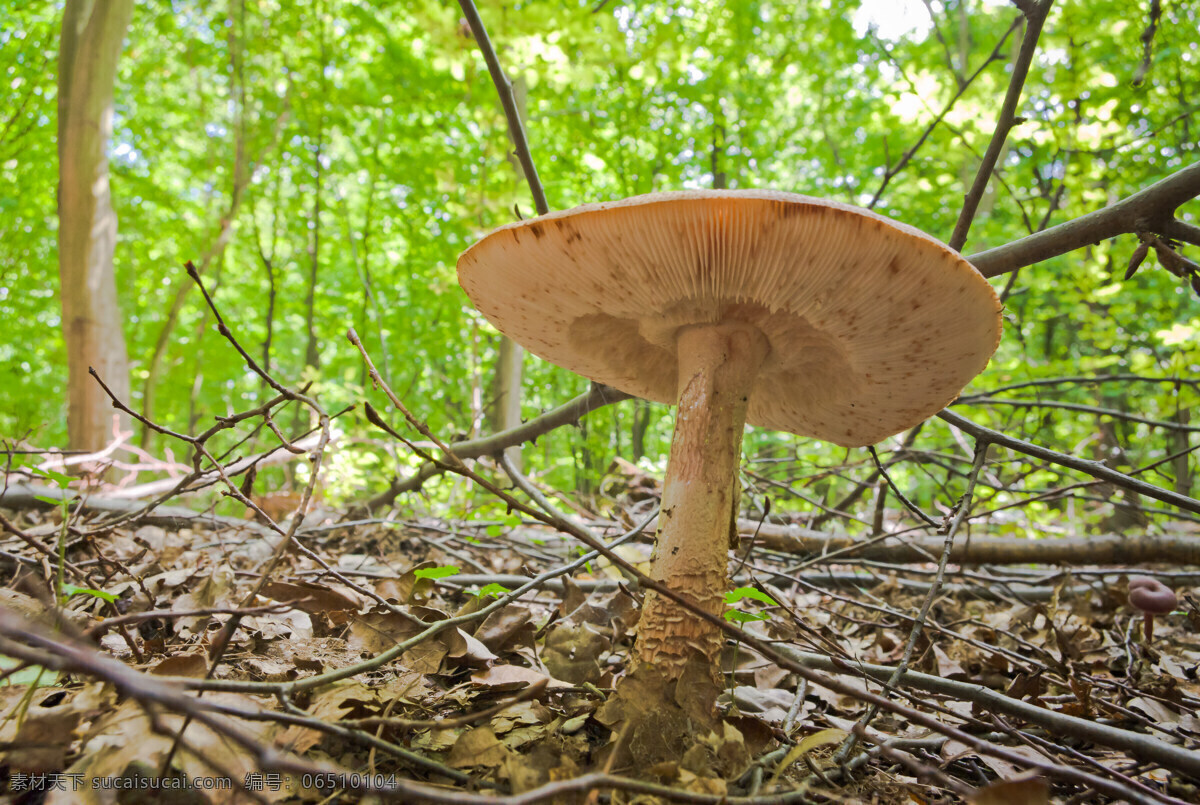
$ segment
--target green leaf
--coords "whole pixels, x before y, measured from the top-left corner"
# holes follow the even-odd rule
[[[118,596],[114,594],[100,590],[89,588],[78,587],[70,584],[64,584],[61,591],[68,597],[76,595],[89,595],[111,603],[116,601]]]
[[[414,576],[418,579],[437,579],[449,577],[459,573],[460,569],[454,566],[442,566],[438,567],[419,569],[415,571]]]
[[[477,597],[499,597],[510,592],[507,588],[497,583],[491,583],[477,590],[470,591]]]
[[[31,665],[4,678],[3,684],[15,686],[42,685],[54,684],[57,680],[59,673],[38,665]],[[0,654],[0,670],[6,670],[18,667],[21,663],[21,660]]]
[[[32,473],[49,480],[56,484],[60,489],[66,489],[72,480],[71,476],[62,473],[51,469],[30,468]]]
[[[745,599],[749,599],[756,600],[770,606],[779,606],[778,602],[766,594],[755,588],[747,586],[742,586],[725,594],[725,602],[728,604],[733,604]]]

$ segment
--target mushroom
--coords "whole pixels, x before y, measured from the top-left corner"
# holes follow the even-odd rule
[[[1128,599],[1131,606],[1143,614],[1143,630],[1147,645],[1151,643],[1153,636],[1153,620],[1155,616],[1169,614],[1178,604],[1178,597],[1171,589],[1155,578],[1146,576],[1135,576],[1130,578],[1128,585]]]
[[[958,253],[915,229],[848,204],[758,189],[660,193],[580,207],[502,226],[469,248],[458,260],[458,280],[479,311],[507,336],[553,364],[645,399],[678,404],[650,575],[713,616],[721,613],[739,499],[738,471],[745,423],[818,438],[844,446],[866,446],[918,423],[945,407],[987,363],[999,341],[1001,304],[988,282]],[[722,642],[718,628],[650,590],[638,626],[637,659],[675,680],[694,656],[713,668]]]

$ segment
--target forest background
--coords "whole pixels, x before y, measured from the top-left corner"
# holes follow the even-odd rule
[[[308,383],[330,412],[361,400],[367,383],[362,361],[343,333],[356,327],[383,374],[437,434],[459,440],[513,424],[499,408],[504,340],[471,307],[455,281],[456,256],[487,229],[535,213],[493,84],[457,4],[328,0],[299,4],[235,0],[216,2],[135,3],[115,73],[109,180],[117,222],[114,309],[128,351],[129,407],[167,428],[193,433],[217,416],[251,408],[273,393],[214,332],[212,315],[181,266],[191,260],[248,351],[284,382]],[[512,85],[551,208],[680,188],[771,188],[865,205],[948,241],[992,135],[1025,29],[1018,5],[981,0],[674,3],[482,2],[480,10]],[[957,410],[978,422],[1067,453],[1138,467],[1167,458],[1146,479],[1191,496],[1200,309],[1186,262],[1162,271],[1144,238],[1129,233],[993,279],[1007,306],[1000,350]],[[1018,111],[963,248],[969,256],[1096,210],[1189,167],[1195,160],[1200,71],[1196,1],[1098,2],[1054,4],[1034,55]],[[67,446],[67,357],[58,284],[58,63],[64,4],[10,2],[0,7],[0,260],[0,435],[25,447]],[[671,440],[668,408],[634,401],[603,408],[524,449],[526,468],[551,486],[587,495],[616,455],[660,472]],[[831,504],[848,483],[833,467],[867,463],[867,456],[781,434],[751,432],[746,453],[783,509],[808,505],[786,491]],[[378,491],[419,464],[355,415],[342,417],[324,480],[329,495],[353,498]],[[945,485],[965,453],[946,424],[933,419],[920,434],[925,458],[896,465],[892,476],[920,507],[952,501]],[[526,420],[587,390],[588,381],[525,356],[519,416]],[[1064,514],[1069,495],[992,519],[992,533],[1033,533]],[[1102,499],[1069,512],[1083,528],[1113,528],[1113,507]],[[130,442],[160,458],[182,448],[134,422]],[[1028,490],[1054,486],[1058,472],[1017,462],[1009,468]],[[1123,280],[1132,258],[1150,251],[1142,270]],[[1176,216],[1193,223],[1200,207],[1190,201]],[[1030,382],[1014,396],[989,391]]]

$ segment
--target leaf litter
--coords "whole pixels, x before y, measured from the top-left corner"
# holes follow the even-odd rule
[[[426,519],[401,525],[360,525],[324,531],[311,556],[289,555],[242,618],[226,660],[209,671],[208,652],[256,579],[263,537],[251,528],[210,531],[143,526],[111,530],[102,552],[115,609],[88,595],[71,598],[69,627],[52,626],[54,607],[36,594],[35,574],[13,574],[4,605],[57,634],[90,631],[92,647],[170,683],[208,678],[213,686],[198,696],[214,719],[204,724],[129,695],[102,677],[42,670],[40,681],[10,673],[2,690],[4,765],[13,802],[127,802],[104,788],[21,793],[15,782],[53,774],[71,780],[230,779],[228,790],[187,791],[193,802],[307,802],[421,798],[411,793],[387,796],[388,781],[416,782],[431,791],[500,798],[532,792],[546,802],[746,801],[1035,803],[1121,801],[1106,793],[1036,773],[1048,762],[1119,780],[1139,801],[1197,801],[1196,780],[1071,732],[1069,726],[1025,721],[948,692],[879,683],[853,674],[854,664],[899,664],[923,593],[893,568],[863,574],[861,566],[828,564],[815,573],[790,569],[796,558],[770,549],[751,554],[729,598],[730,619],[747,635],[835,658],[849,687],[836,691],[809,682],[741,641],[728,641],[721,660],[720,722],[651,770],[646,789],[599,783],[590,792],[561,785],[593,771],[615,779],[640,746],[622,746],[611,692],[628,669],[641,596],[612,565],[596,561],[481,617],[471,617],[526,578],[579,555],[575,544],[535,521],[495,528]],[[971,595],[972,581],[938,597],[909,659],[909,671],[939,680],[975,683],[1050,714],[1100,721],[1128,732],[1191,749],[1200,737],[1200,645],[1194,591],[1181,587],[1182,609],[1159,620],[1152,645],[1144,642],[1122,584],[1084,583],[1067,574],[1044,598]],[[376,776],[384,785],[372,794],[300,771],[262,776],[264,755],[226,735],[225,729],[322,767]],[[621,490],[620,476],[608,478],[607,514],[590,525],[613,536],[625,530],[651,494],[640,477]],[[406,641],[412,643],[389,660],[317,686],[287,686],[378,658]],[[854,692],[884,693],[904,706],[861,722],[870,707]],[[52,527],[55,514],[31,510],[17,513],[24,528]],[[913,719],[914,711],[975,737],[963,742]],[[628,559],[645,560],[648,542],[624,545]],[[459,623],[414,642],[428,627],[451,617]],[[1004,757],[982,750],[974,738],[1006,748]],[[325,573],[318,559],[337,569],[352,586]],[[848,757],[838,754],[853,734],[860,744]],[[675,697],[686,712],[690,688],[681,685]],[[82,562],[91,554],[80,544],[67,557]],[[838,581],[837,573],[859,573],[854,585]],[[96,630],[109,619],[150,614]]]

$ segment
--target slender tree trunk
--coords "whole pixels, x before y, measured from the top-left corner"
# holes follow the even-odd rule
[[[723,170],[725,150],[725,125],[718,120],[714,125],[712,136],[712,144],[710,158],[711,162],[712,182],[713,189],[727,189],[727,173]],[[715,115],[720,115],[719,102],[714,105]]]
[[[1190,436],[1186,431],[1180,430],[1169,431],[1168,442],[1170,452],[1179,454],[1171,461],[1174,472],[1174,491],[1182,495],[1191,496],[1194,474],[1191,465],[1191,455],[1187,452],[1190,447]],[[1188,425],[1191,420],[1191,408],[1180,406],[1178,396],[1180,391],[1176,388],[1176,410],[1173,417],[1176,422],[1182,425]]]
[[[305,302],[305,321],[307,336],[305,354],[305,367],[319,368],[320,358],[315,319],[315,301],[320,263],[321,225],[323,182],[323,167],[322,160],[325,143],[325,104],[328,97],[328,81],[325,68],[328,64],[328,34],[325,15],[325,5],[318,5],[318,24],[320,28],[320,45],[321,95],[317,102],[316,140],[313,157],[314,190],[311,223],[312,236],[309,247],[310,263],[309,279]]]
[[[632,461],[636,464],[646,453],[646,445],[645,440],[651,417],[651,409],[649,403],[641,399],[635,399],[634,404],[631,432],[631,447]]]
[[[501,336],[497,358],[491,418],[493,433],[507,430],[521,424],[521,413],[524,349],[506,336]],[[523,124],[526,118],[527,85],[522,76],[511,79],[518,114]],[[521,468],[521,446],[506,448],[505,455],[516,468]],[[509,158],[518,176],[525,178],[524,169],[513,153]]]
[[[319,126],[314,156],[314,172],[315,184],[311,222],[312,236],[309,247],[310,267],[305,303],[305,323],[307,335],[305,354],[305,366],[318,368],[320,359],[315,321],[315,298],[319,269],[322,179],[322,167],[321,163],[323,127]]]
[[[518,426],[521,422],[521,392],[523,376],[523,365],[524,349],[508,338],[502,336],[499,345],[494,386],[495,390],[493,401],[493,432],[499,432]],[[521,447],[515,446],[506,449],[505,456],[517,467],[521,467]]]
[[[111,441],[115,411],[100,386],[88,374],[91,366],[126,404],[130,401],[128,359],[117,299],[114,266],[117,220],[111,202],[106,151],[112,130],[114,84],[119,56],[132,13],[133,0],[68,0],[65,7],[59,57],[58,92],[59,220],[58,241],[62,319],[68,359],[68,425],[70,448],[97,451]],[[122,431],[130,427],[128,416],[120,415],[118,421]]]

